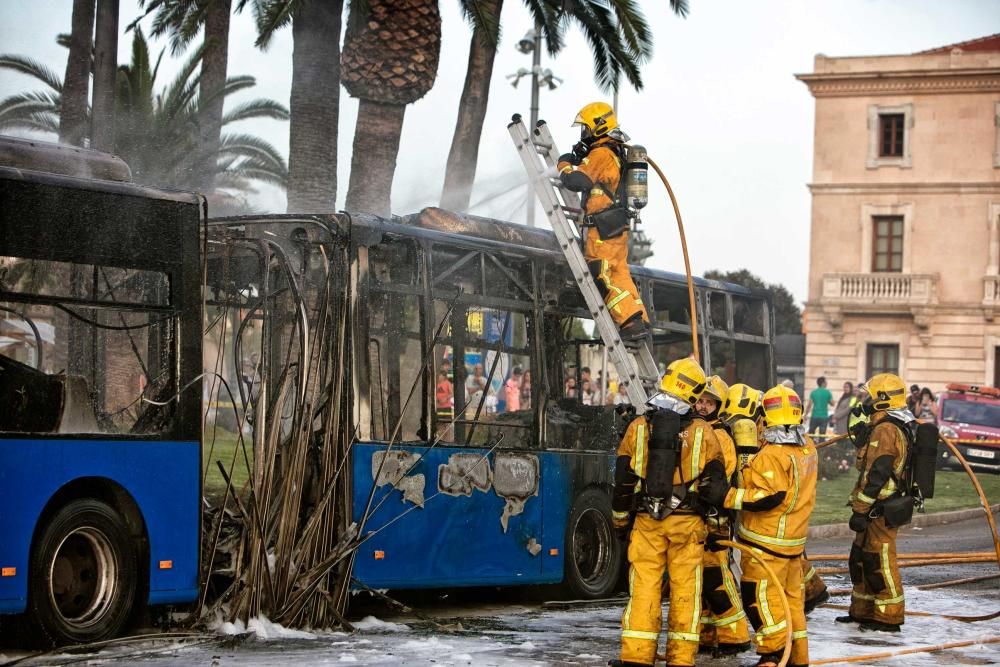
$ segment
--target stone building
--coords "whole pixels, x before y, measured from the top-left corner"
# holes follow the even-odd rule
[[[906,382],[940,390],[949,382],[995,385],[1000,383],[1000,69],[1000,34],[910,55],[832,58],[817,54],[812,73],[797,75],[815,98],[815,127],[808,301],[805,314],[807,391],[815,386],[815,378],[824,374],[835,388],[843,381],[857,381],[882,371],[898,372]]]

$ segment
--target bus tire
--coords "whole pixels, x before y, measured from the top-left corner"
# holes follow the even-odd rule
[[[611,518],[611,502],[609,496],[600,489],[589,488],[578,496],[571,509],[567,523],[564,582],[572,595],[580,599],[597,599],[612,596],[618,585],[622,567],[623,547],[616,537]]]
[[[108,504],[91,498],[72,500],[55,512],[40,534],[31,553],[27,612],[26,616],[39,644],[50,646],[98,641],[118,635],[129,621],[135,603],[139,569],[136,552],[123,517]]]

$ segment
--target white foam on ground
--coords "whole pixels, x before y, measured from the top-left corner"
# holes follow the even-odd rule
[[[379,632],[410,632],[409,625],[394,623],[380,620],[374,616],[368,616],[357,622],[352,622],[352,625],[359,630]]]
[[[264,640],[289,639],[315,639],[317,635],[304,631],[286,628],[280,624],[269,621],[266,616],[252,618],[245,626],[242,621],[230,622],[223,621],[219,618],[209,625],[209,629],[218,634],[229,635],[235,635],[250,632],[255,634],[257,638]]]
[[[452,650],[453,646],[442,641],[434,635],[428,638],[420,640],[412,640],[405,642],[399,646],[399,650],[413,650],[417,651],[436,650]]]

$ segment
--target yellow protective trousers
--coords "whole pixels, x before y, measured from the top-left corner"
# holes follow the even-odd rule
[[[903,624],[905,605],[904,591],[897,564],[896,540],[898,528],[887,528],[883,516],[870,521],[865,531],[857,533],[849,556],[849,567],[853,588],[849,615],[861,620],[871,620],[891,624]]]
[[[661,598],[664,572],[669,576],[670,595],[667,625],[667,664],[672,665],[694,666],[698,647],[701,612],[702,561],[707,530],[702,517],[689,514],[672,514],[661,520],[656,520],[644,513],[639,513],[635,520],[628,549],[630,598],[622,617],[622,640],[621,661],[652,666],[656,652],[662,617]]]
[[[648,323],[648,316],[636,286],[630,274],[628,262],[628,231],[613,239],[601,240],[596,228],[588,227],[586,231],[584,254],[589,268],[599,290],[615,322],[620,326],[638,313]]]
[[[732,573],[729,562],[730,550],[725,548],[714,551],[706,549],[703,556],[702,597],[703,612],[700,645],[707,646],[734,644],[746,644],[749,640],[749,631],[739,592],[738,585]]]
[[[741,561],[743,572],[741,583],[741,594],[744,608],[756,633],[757,652],[761,655],[779,653],[784,650],[788,623],[792,623],[793,641],[789,665],[809,665],[806,619],[804,609],[801,560],[797,557],[785,558],[754,550],[755,558],[744,557]],[[778,588],[784,591],[792,617],[786,619]],[[772,580],[758,559],[767,563],[776,575],[778,581]]]

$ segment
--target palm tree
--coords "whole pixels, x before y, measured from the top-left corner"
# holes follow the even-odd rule
[[[95,9],[95,0],[73,0],[72,23],[63,94],[64,103],[60,117],[59,136],[60,142],[75,145],[82,145],[82,138],[87,134],[86,121],[88,115],[90,75],[91,71]]]
[[[524,0],[535,20],[536,25],[540,25],[550,54],[555,55],[562,49],[565,29],[574,24],[582,30],[591,48],[596,79],[601,89],[618,91],[622,73],[637,91],[643,87],[639,66],[651,53],[652,37],[645,19],[635,0]],[[499,34],[499,19],[502,0],[481,1],[463,0],[461,8],[474,27],[464,88],[459,106],[458,117],[446,168],[441,204],[443,208],[464,213],[468,208],[477,165],[479,144],[488,101],[488,95]],[[670,7],[677,15],[686,16],[688,9],[687,0],[669,0]]]
[[[139,0],[140,7],[146,8],[145,14],[131,24],[129,28],[134,28],[142,18],[155,11],[156,15],[153,23],[151,35],[155,37],[170,34],[172,55],[183,53],[200,31],[204,29],[203,50],[199,88],[199,97],[207,102],[199,109],[199,125],[202,144],[210,152],[218,149],[222,129],[224,90],[227,78],[230,20],[233,7],[233,0]],[[207,172],[201,188],[211,190],[213,185],[211,172]],[[236,10],[241,11],[247,0],[238,0]]]
[[[290,22],[292,26],[293,44],[289,139],[289,176],[287,204],[287,212],[327,212],[336,210],[340,84],[340,43],[343,0],[256,0],[255,9],[259,35],[257,45],[265,49],[275,32]]]
[[[118,69],[115,104],[118,121],[114,150],[131,166],[136,182],[182,189],[196,189],[205,179],[205,172],[215,175],[216,187],[232,191],[248,190],[252,181],[275,184],[283,187],[287,181],[287,168],[281,156],[273,146],[256,136],[247,134],[222,134],[218,148],[202,146],[199,128],[200,108],[206,102],[198,94],[200,81],[197,73],[202,56],[201,49],[189,59],[173,81],[160,92],[156,92],[156,78],[162,51],[155,64],[151,63],[147,43],[141,31],[137,29],[133,38],[131,62]],[[0,131],[17,130],[56,132],[62,101],[62,82],[52,72],[33,60],[15,55],[0,55],[0,68],[14,69],[46,83],[48,90],[20,94],[0,101]],[[223,114],[222,125],[253,118],[288,119],[288,110],[274,100],[256,99],[239,105]],[[225,97],[256,85],[252,76],[229,78],[221,95]]]
[[[119,13],[119,0],[97,0],[94,49],[93,113],[91,116],[90,145],[98,150],[111,151],[115,143],[115,95],[117,59]]]
[[[424,96],[435,82],[440,52],[441,20],[437,0],[369,0],[352,3],[341,59],[343,83],[349,94],[360,100],[354,139],[351,172],[346,204],[347,210],[368,212],[386,216],[390,214],[390,193],[406,106]]]

